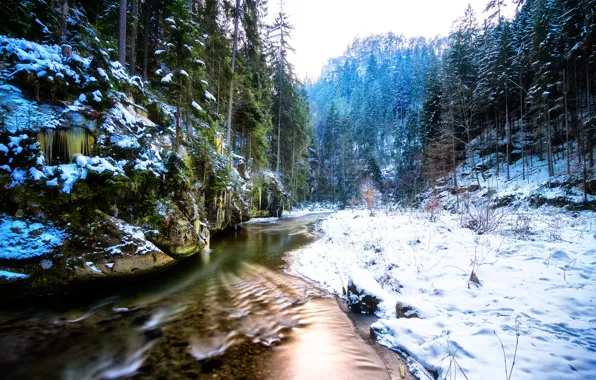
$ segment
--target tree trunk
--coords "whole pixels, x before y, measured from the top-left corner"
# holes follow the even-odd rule
[[[546,135],[547,141],[547,158],[549,175],[550,177],[554,176],[553,158],[552,139],[551,128],[550,111],[548,108],[548,104],[547,106],[546,112],[547,114],[547,122],[546,126],[547,136]]]
[[[192,85],[191,78],[187,77],[188,82],[186,90],[187,103],[186,112],[186,127],[187,141],[190,147],[193,143],[193,136],[192,113],[192,104],[193,100],[192,93]],[[192,0],[188,0],[187,6],[189,13],[192,13]]]
[[[69,5],[68,0],[63,0],[62,2],[60,32],[61,41],[62,43],[66,42],[67,24],[68,15],[69,9]]]
[[[126,59],[126,27],[127,5],[127,0],[120,0],[119,25],[119,41],[118,45],[119,47],[119,62],[123,65],[125,65]]]
[[[497,187],[498,185],[498,178],[500,170],[499,165],[500,167],[499,152],[499,115],[498,110],[499,109],[495,108],[495,146],[496,144],[495,151],[495,158],[496,162],[495,167],[495,174],[497,182]]]
[[[295,130],[293,134],[292,147],[292,155],[291,168],[290,183],[290,187],[292,194],[295,194],[295,190],[293,187],[294,178],[295,160]]]
[[[586,57],[586,65],[585,69],[586,73],[586,97],[588,116],[588,120],[591,120],[591,96],[590,92],[589,69],[588,71],[589,62],[588,57]],[[587,151],[589,162],[590,167],[594,167],[594,161],[593,146],[594,138],[593,133],[587,130],[586,136],[587,138]]]
[[[510,144],[511,146],[511,137],[509,121],[508,95],[508,91],[506,88],[506,94],[505,98],[506,102],[506,118],[505,122],[506,136],[506,179],[510,181],[510,173],[511,149]]]
[[[280,151],[281,145],[281,126],[282,104],[282,95],[281,78],[281,74],[280,72],[279,99],[278,115],[277,138],[277,146],[276,169],[276,174],[278,174],[279,176],[280,170],[280,155],[281,149]]]
[[[130,40],[130,55],[129,60],[130,68],[129,68],[131,76],[135,75],[136,57],[136,46],[138,23],[138,4],[139,0],[132,0],[132,20]]]
[[[522,77],[521,72],[519,76],[520,98],[520,127],[522,138],[521,144],[522,154],[522,180],[525,180],[525,172],[527,161],[525,147],[525,130],[523,120],[524,116],[523,111],[523,96]]]
[[[567,147],[566,154],[567,174],[571,176],[571,163],[570,159],[571,153],[571,147],[569,139],[569,132],[568,113],[567,92],[566,69],[563,69],[563,82],[564,104],[564,115],[565,121],[566,143]]]
[[[231,125],[233,102],[234,74],[235,72],[235,64],[238,41],[239,18],[240,14],[240,0],[236,0],[236,4],[234,26],[234,35],[233,44],[232,59],[231,72],[232,76],[230,81],[229,98],[226,123],[227,125],[226,142],[227,140],[228,145],[231,145]],[[230,146],[230,150],[234,148]]]
[[[175,141],[175,148],[176,152],[179,152],[179,150],[181,142],[181,130],[180,126],[181,112],[180,102],[181,102],[180,96],[178,96],[176,107],[176,120]]]
[[[150,5],[148,0],[145,3],[144,26],[143,37],[143,81],[147,81],[148,77],[148,71],[149,49],[149,35],[151,16],[151,11],[152,9]]]
[[[576,135],[578,154],[578,161],[581,166],[583,155],[582,136],[581,105],[577,74],[577,62],[578,61],[574,60],[574,76],[575,98],[576,102],[575,109],[575,119]]]

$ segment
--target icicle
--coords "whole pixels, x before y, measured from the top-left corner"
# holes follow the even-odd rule
[[[89,150],[88,141],[88,135],[87,131],[81,128],[73,128],[72,130],[60,131],[66,134],[65,158],[67,158],[68,162],[72,162],[77,156],[82,155],[87,155]]]
[[[46,161],[49,165],[51,165],[53,157],[54,132],[53,129],[49,129],[44,131],[40,131],[37,135],[37,139],[40,144],[43,153]]]
[[[88,133],[87,129],[81,128],[73,128],[66,130],[59,130],[47,129],[38,133],[37,137],[47,162],[50,164],[56,159],[63,163],[69,163],[74,161],[78,155],[92,156],[92,148],[95,142],[94,137]]]

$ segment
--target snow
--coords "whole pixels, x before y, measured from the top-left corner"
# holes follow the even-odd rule
[[[11,133],[17,133],[26,130],[36,129],[42,126],[45,128],[56,128],[61,124],[61,120],[63,108],[58,106],[45,103],[38,104],[36,101],[27,99],[22,95],[21,91],[10,85],[0,85],[0,103],[2,106],[0,110],[0,116],[3,120],[5,129]]]
[[[572,213],[544,206],[540,209],[506,210],[500,229],[480,235],[461,226],[461,214],[440,214],[431,222],[428,213],[419,210],[407,211],[378,211],[373,218],[367,210],[344,210],[328,217],[318,226],[323,238],[292,254],[290,267],[336,294],[342,294],[343,287],[351,280],[361,289],[381,299],[377,314],[381,319],[372,326],[382,344],[406,353],[412,360],[412,369],[424,379],[425,368],[439,371],[441,379],[449,377],[450,354],[454,356],[468,378],[473,379],[504,373],[503,351],[499,338],[503,343],[509,367],[513,361],[518,331],[519,343],[512,379],[563,379],[596,378],[596,305],[592,296],[596,293],[596,220],[593,212]],[[530,216],[532,230],[522,237],[514,231],[519,215]],[[396,318],[396,303],[411,306],[420,318]],[[469,281],[472,269],[478,275],[481,286]]]
[[[45,174],[37,169],[33,167],[28,171],[33,179],[38,181],[39,180],[43,178],[45,178]]]
[[[123,168],[127,161],[117,162],[111,158],[97,157],[87,157],[79,154],[76,159],[76,163],[72,164],[65,164],[54,166],[45,166],[44,170],[46,177],[50,177],[56,175],[60,172],[60,178],[63,182],[62,192],[70,194],[73,186],[77,181],[86,179],[88,172],[92,171],[99,174],[106,172],[110,172],[115,176],[125,176]],[[47,186],[58,186],[58,177],[46,182]]]
[[[21,39],[11,38],[4,36],[0,36],[0,54],[11,55],[19,60],[12,68],[14,71],[8,76],[9,78],[20,72],[36,73],[39,78],[49,73],[60,74],[64,77],[67,77],[75,83],[81,83],[81,76],[71,68],[68,61],[78,62],[87,68],[90,63],[90,59],[85,59],[74,53],[69,60],[62,57],[61,52],[61,47],[57,45],[43,45]],[[51,80],[52,76],[48,76],[46,79]]]
[[[168,74],[161,79],[161,82],[164,83],[168,83],[172,82],[173,75],[174,74],[170,73]]]
[[[96,102],[101,102],[102,100],[102,93],[98,90],[92,92],[93,100]]]
[[[337,211],[338,207],[330,203],[313,203],[304,205],[302,207],[296,208],[290,211],[283,211],[282,216],[280,217],[266,217],[252,218],[248,221],[243,223],[247,224],[268,223],[275,223],[281,220],[292,218],[296,218],[312,214],[327,213],[331,213]]]
[[[142,154],[140,158],[135,159],[134,164],[134,170],[141,171],[149,171],[153,173],[156,177],[160,177],[162,173],[167,172],[161,161],[156,158],[151,159],[147,154]]]
[[[11,176],[13,180],[13,184],[12,182],[11,186],[14,186],[21,183],[25,181],[27,173],[26,171],[20,169],[16,169],[12,172]]]
[[[209,91],[205,90],[205,94],[206,98],[212,101],[216,101],[215,95],[214,97]]]
[[[41,223],[17,219],[4,215],[0,215],[0,259],[26,259],[41,256],[50,252],[55,248],[61,246],[62,240],[67,236],[64,232],[54,227],[50,224],[45,225]]]
[[[109,77],[103,68],[98,67],[97,70],[97,71],[99,74],[104,80],[108,82],[110,81]]]
[[[40,20],[36,18],[34,22],[41,26],[42,32],[49,35],[51,33],[47,26],[43,24]]]
[[[9,279],[7,280],[14,279],[19,279],[28,278],[28,276],[24,274],[11,272],[2,270],[0,270],[0,279]]]
[[[97,269],[97,268],[93,262],[85,262],[86,266],[94,272],[97,273],[101,274],[102,272],[101,270]]]
[[[202,111],[202,109],[200,105],[194,101],[191,104],[193,108],[194,108],[199,111]]]
[[[5,152],[3,153],[8,154],[9,150],[7,146],[3,144],[0,143],[0,152]]]
[[[513,208],[526,207],[529,201],[538,197],[549,200],[556,199],[562,199],[571,204],[583,203],[583,192],[576,186],[560,186],[568,181],[569,177],[565,159],[557,159],[553,164],[554,176],[550,177],[548,173],[548,164],[546,160],[542,160],[537,156],[527,157],[528,164],[524,166],[521,159],[510,165],[510,180],[507,179],[505,159],[501,158],[499,175],[495,174],[494,167],[484,174],[478,173],[478,182],[474,173],[471,169],[471,159],[464,165],[460,165],[457,170],[458,186],[462,188],[480,184],[482,190],[487,190],[484,194],[488,195],[488,190],[495,191],[498,198],[513,197]],[[439,192],[438,197],[445,200],[442,204],[448,208],[453,208],[457,201],[456,197],[449,197],[449,189],[454,187],[450,178],[446,186],[437,188]],[[475,162],[479,165],[495,161],[494,153],[483,157],[476,153]],[[491,197],[484,197],[475,196],[471,201],[479,203]],[[575,167],[576,163],[572,162],[572,175],[578,175],[581,170]],[[596,201],[596,196],[587,194],[588,201]],[[577,151],[577,147],[572,144],[572,150]],[[521,139],[516,136],[512,136],[516,140]]]
[[[86,167],[89,161],[88,157],[81,155],[80,155],[76,157],[76,163],[78,166],[83,168]]]
[[[108,250],[111,254],[122,254],[122,248],[128,245],[132,245],[135,250],[135,254],[141,255],[153,252],[161,252],[161,250],[151,242],[146,239],[144,232],[140,227],[134,226],[114,217],[110,217],[111,222],[115,224],[121,232],[122,231],[125,235],[123,237],[122,244],[110,247]]]
[[[139,144],[137,139],[133,136],[124,135],[118,136],[120,135],[113,135],[110,139],[113,144],[121,148],[129,149],[132,148],[140,148],[140,144]]]

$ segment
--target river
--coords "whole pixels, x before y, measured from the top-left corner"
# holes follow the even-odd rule
[[[0,379],[111,379],[122,378],[145,379],[381,379],[400,378],[398,370],[399,363],[394,354],[367,340],[365,324],[350,320],[336,299],[309,282],[286,272],[285,254],[315,240],[314,227],[321,214],[282,220],[276,223],[247,224],[214,240],[209,254],[200,254],[159,275],[111,288],[90,290],[67,296],[42,298],[3,305],[0,309]]]

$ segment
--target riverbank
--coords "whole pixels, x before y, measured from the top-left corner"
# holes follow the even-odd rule
[[[596,275],[594,260],[596,252],[595,220],[592,212],[571,213],[552,208],[544,207],[515,212],[508,210],[499,217],[499,228],[481,235],[462,227],[462,216],[437,213],[431,214],[417,210],[385,212],[379,210],[374,217],[367,211],[340,211],[326,218],[317,228],[322,238],[293,254],[290,267],[335,294],[342,295],[350,283],[361,296],[371,295],[379,301],[376,315],[381,319],[372,326],[379,342],[407,354],[412,373],[422,378],[435,371],[443,378],[451,374],[464,372],[470,379],[505,371],[504,354],[510,371],[515,357],[512,379],[550,378],[567,379],[596,377],[596,361],[592,358],[596,345],[596,310],[592,298],[596,291]],[[353,301],[359,297],[353,292],[347,296]]]

